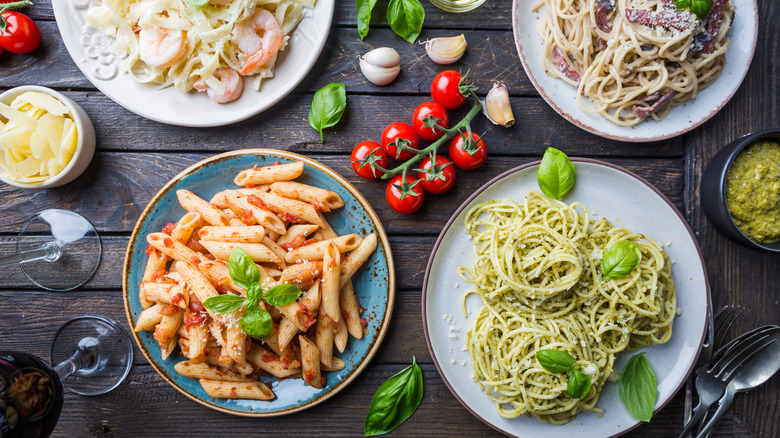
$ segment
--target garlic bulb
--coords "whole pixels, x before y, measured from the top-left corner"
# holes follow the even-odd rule
[[[381,47],[368,52],[359,58],[359,64],[362,72],[366,79],[376,85],[386,85],[390,83],[397,77],[400,72],[400,56],[394,49],[387,47]]]
[[[467,45],[465,37],[462,33],[461,35],[453,37],[441,37],[428,40],[425,46],[428,56],[435,62],[439,64],[450,64],[459,60],[465,52]]]
[[[502,83],[496,82],[486,97],[484,104],[484,111],[487,118],[496,125],[500,125],[504,127],[510,127],[514,124],[515,120],[511,107],[508,92],[508,88]]]

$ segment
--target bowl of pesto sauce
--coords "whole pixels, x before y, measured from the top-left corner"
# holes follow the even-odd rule
[[[772,129],[744,136],[721,149],[709,163],[703,175],[701,188],[702,204],[706,215],[712,224],[725,236],[743,245],[775,254],[780,254],[780,129]]]

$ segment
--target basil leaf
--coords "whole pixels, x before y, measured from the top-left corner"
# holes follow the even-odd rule
[[[228,262],[229,274],[234,283],[240,287],[247,289],[252,285],[258,283],[260,279],[260,273],[254,262],[243,249],[237,246],[232,251]]]
[[[541,350],[536,353],[537,359],[542,367],[549,372],[556,374],[574,371],[579,367],[574,360],[574,359],[568,352],[549,349]]]
[[[637,268],[641,261],[642,255],[636,243],[629,241],[619,241],[605,251],[601,262],[602,274],[602,279],[619,279],[624,277]]]
[[[346,93],[344,84],[340,83],[330,83],[317,91],[314,95],[308,116],[308,121],[310,125],[320,133],[320,140],[324,143],[323,129],[336,125],[341,118],[346,108]]]
[[[395,375],[382,384],[373,397],[364,427],[365,436],[373,436],[388,433],[397,427],[413,414],[421,402],[423,394],[423,382],[421,369],[416,363],[416,359],[413,359],[413,364]]]
[[[280,284],[268,290],[265,294],[264,298],[267,303],[274,306],[282,306],[292,302],[302,295],[302,290],[297,286],[290,284]]]
[[[698,18],[703,19],[707,18],[711,9],[713,5],[713,0],[692,0],[691,3],[690,9]]]
[[[255,308],[258,304],[260,299],[262,299],[264,294],[261,286],[257,283],[250,285],[246,292],[247,299]]]
[[[372,11],[375,5],[377,0],[356,0],[357,20],[357,24],[358,32],[362,41],[368,34]]]
[[[207,299],[202,303],[204,307],[215,312],[224,314],[225,313],[233,313],[240,309],[244,302],[245,301],[243,297],[231,294],[224,294],[222,295],[214,296]]]
[[[245,313],[241,319],[241,327],[250,337],[257,339],[265,339],[270,335],[273,323],[271,316],[267,311],[256,306],[248,306]]]
[[[204,6],[209,3],[210,0],[186,0],[187,3],[194,6],[200,7]]]
[[[640,353],[633,356],[624,367],[620,376],[619,385],[619,390],[622,401],[630,414],[640,421],[649,422],[652,417],[657,397],[657,383],[655,375],[649,363],[644,357],[644,353]]]
[[[567,383],[567,389],[570,396],[574,398],[583,399],[588,395],[591,385],[591,380],[587,375],[579,371],[574,371],[570,376]]]
[[[421,31],[425,15],[424,8],[418,0],[391,0],[388,6],[387,13],[387,19],[393,31],[410,43],[414,43]]]
[[[574,187],[576,180],[576,168],[568,158],[566,154],[552,147],[548,147],[544,155],[539,168],[537,176],[538,185],[544,194],[553,199],[561,199],[567,195]]]

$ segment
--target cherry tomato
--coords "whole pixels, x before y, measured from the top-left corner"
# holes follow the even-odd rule
[[[430,127],[425,127],[426,122],[425,118],[429,116],[433,118],[439,119],[436,123],[445,128],[449,128],[448,114],[445,108],[437,102],[430,101],[420,104],[414,111],[412,120],[414,129],[419,136],[424,139],[430,141],[436,140],[446,133],[442,130]]]
[[[436,76],[432,82],[431,93],[433,99],[445,108],[450,110],[458,108],[465,102],[466,98],[461,91],[463,81],[460,73],[453,70],[446,70]]]
[[[406,175],[405,184],[402,181],[402,175],[398,175],[391,179],[386,188],[386,199],[391,208],[397,212],[403,214],[409,214],[414,212],[422,206],[424,199],[424,191],[419,181],[410,175]]]
[[[394,122],[386,127],[382,134],[381,141],[381,145],[386,151],[389,157],[404,161],[414,156],[413,152],[406,150],[402,150],[398,147],[398,143],[403,143],[414,149],[419,149],[419,138],[412,126],[402,122]]]
[[[352,166],[356,174],[365,179],[375,179],[381,177],[384,173],[382,170],[371,167],[372,163],[386,169],[387,167],[387,154],[378,142],[370,141],[365,141],[358,144],[352,151],[351,156]]]
[[[453,186],[455,181],[455,171],[451,161],[444,156],[436,155],[435,169],[430,156],[423,159],[419,168],[427,172],[418,172],[418,176],[425,191],[436,194],[440,194],[445,192]]]
[[[449,153],[450,159],[454,162],[456,166],[462,169],[469,170],[474,169],[482,165],[486,159],[487,155],[487,150],[484,140],[473,132],[470,139],[466,133],[461,133],[452,139],[449,146]]]
[[[0,47],[14,53],[28,53],[34,50],[40,44],[41,38],[40,32],[36,24],[30,18],[25,15],[15,11],[2,12],[2,17],[6,20],[7,24],[5,31],[0,32]]]

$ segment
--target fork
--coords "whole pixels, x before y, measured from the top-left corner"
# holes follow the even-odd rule
[[[719,310],[715,316],[713,321],[711,317],[712,313],[709,314],[710,318],[708,322],[708,333],[705,341],[702,347],[702,351],[695,367],[697,371],[711,359],[713,350],[717,345],[722,345],[726,335],[733,324],[736,320],[744,311],[744,307],[737,305],[730,305]],[[684,410],[684,422],[690,421],[693,405],[693,389],[695,378],[695,374],[693,372],[686,383]]]
[[[769,345],[774,340],[768,335],[776,326],[763,326],[746,333],[734,339],[715,353],[711,362],[699,371],[696,380],[696,388],[699,395],[699,404],[693,409],[693,416],[686,424],[679,438],[683,438],[689,434],[693,428],[705,414],[711,405],[720,398],[735,372],[744,363],[749,360]]]

